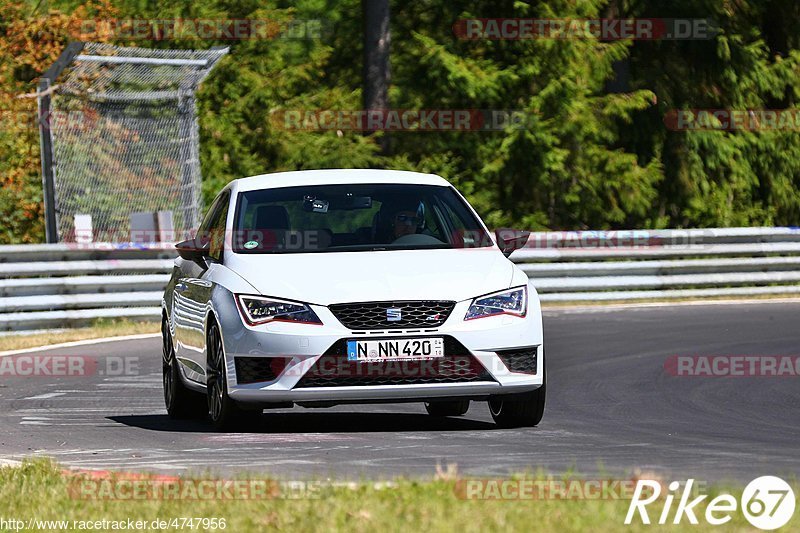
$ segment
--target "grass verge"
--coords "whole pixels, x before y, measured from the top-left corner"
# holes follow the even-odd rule
[[[25,461],[20,467],[0,467],[0,517],[18,519],[84,521],[139,520],[151,523],[154,519],[208,518],[225,519],[226,531],[342,531],[347,533],[381,531],[448,531],[471,532],[500,531],[651,531],[653,527],[636,522],[630,526],[623,525],[630,501],[624,499],[588,500],[529,500],[483,501],[465,498],[457,494],[457,480],[451,477],[421,481],[398,479],[391,483],[360,482],[342,486],[325,486],[312,497],[286,498],[281,496],[246,500],[196,499],[188,500],[166,499],[114,500],[78,497],[70,489],[76,478],[64,475],[59,465],[46,460]],[[721,493],[729,493],[740,499],[741,489],[727,490],[723,487],[705,487],[701,493],[710,495],[697,509],[702,526],[691,526],[685,518],[680,526],[655,526],[672,531],[695,531],[709,529],[702,516],[708,500]],[[726,531],[753,531],[738,509],[732,513],[733,519],[722,528]],[[662,499],[648,506],[652,520],[657,521],[666,500]],[[219,527],[195,527],[194,530],[220,531]],[[44,524],[44,530],[57,530],[60,526]],[[796,526],[796,518],[785,529]],[[676,510],[673,503],[670,521]]]
[[[111,320],[106,319],[97,321],[89,327],[77,328],[72,330],[53,332],[46,332],[34,334],[0,336],[0,351],[15,350],[68,342],[109,337],[151,333],[156,333],[160,331],[160,324],[156,322],[138,322],[127,320]]]

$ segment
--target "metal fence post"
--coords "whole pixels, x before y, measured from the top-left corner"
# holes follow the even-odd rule
[[[68,45],[56,61],[42,76],[39,84],[38,109],[38,123],[40,134],[40,145],[45,216],[46,243],[57,243],[59,239],[56,214],[55,183],[55,166],[53,146],[51,109],[51,97],[54,81],[69,64],[83,49],[85,43],[79,42],[73,42]]]
[[[38,123],[40,135],[40,147],[45,218],[46,243],[57,243],[59,239],[56,219],[55,204],[55,197],[54,170],[50,104],[51,104],[50,90],[51,84],[48,78],[43,77],[40,81],[38,103]]]

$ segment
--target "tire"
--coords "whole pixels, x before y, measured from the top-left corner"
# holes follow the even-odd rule
[[[222,341],[218,326],[212,317],[212,323],[208,329],[207,348],[207,403],[210,420],[218,431],[225,431],[240,428],[248,421],[261,416],[262,410],[245,410],[239,407],[235,401],[228,395],[227,384],[227,372]]]
[[[463,415],[468,411],[470,404],[470,400],[453,400],[451,401],[429,402],[425,402],[425,407],[429,415],[438,417],[457,416]]]
[[[179,364],[176,358],[167,320],[165,316],[162,320],[162,380],[165,404],[169,417],[173,419],[203,418],[207,413],[207,402],[204,395],[187,388],[182,381],[180,374]]]
[[[488,401],[491,414],[497,426],[501,428],[509,428],[532,427],[538,425],[543,418],[546,394],[546,373],[545,379],[541,387],[533,391],[526,393],[494,397]]]

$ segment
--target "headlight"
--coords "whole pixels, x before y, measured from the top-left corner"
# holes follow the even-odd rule
[[[527,286],[507,290],[476,298],[472,303],[464,319],[468,320],[504,314],[508,314],[521,317],[526,316],[527,306]]]
[[[255,325],[275,321],[280,321],[313,324],[322,324],[321,320],[308,305],[302,303],[285,301],[276,299],[250,295],[236,295],[237,301],[242,316],[249,325]]]

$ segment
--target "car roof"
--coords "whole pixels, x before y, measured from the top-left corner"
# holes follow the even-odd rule
[[[238,192],[282,187],[316,185],[353,184],[378,183],[431,185],[446,186],[450,185],[448,181],[437,175],[414,172],[393,170],[365,169],[328,169],[324,170],[312,170],[283,172],[259,175],[235,180],[231,182],[231,192]]]

